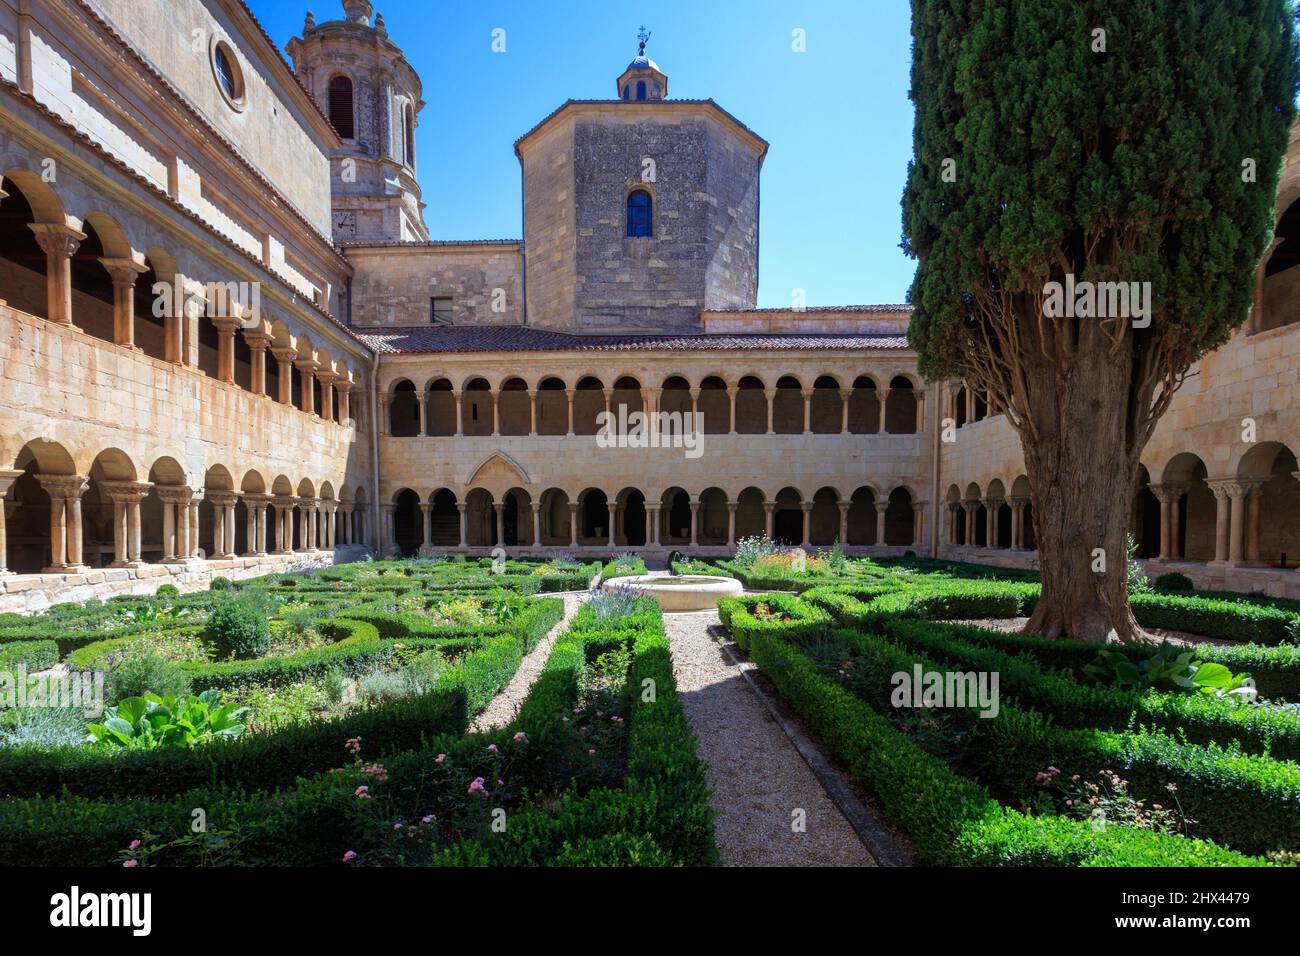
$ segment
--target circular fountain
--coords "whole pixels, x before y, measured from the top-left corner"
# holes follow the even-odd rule
[[[702,575],[658,576],[643,575],[611,578],[601,583],[602,590],[611,591],[626,588],[655,598],[665,613],[701,611],[714,609],[720,597],[742,595],[743,587],[739,581],[729,577]]]

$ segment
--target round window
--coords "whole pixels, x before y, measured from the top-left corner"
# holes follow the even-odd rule
[[[234,51],[228,43],[214,38],[211,50],[211,64],[215,80],[228,104],[236,110],[242,110],[246,105],[246,92],[243,78],[238,59]]]

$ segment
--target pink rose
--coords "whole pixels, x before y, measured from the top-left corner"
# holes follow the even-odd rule
[[[123,868],[134,868],[138,866],[138,860],[132,859],[123,862]]]
[[[357,858],[357,854],[353,851],[349,850],[344,854],[342,859],[344,863],[349,863],[353,861]]]

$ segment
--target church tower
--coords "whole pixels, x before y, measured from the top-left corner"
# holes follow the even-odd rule
[[[308,11],[301,37],[294,37],[286,47],[299,77],[327,114],[344,143],[330,158],[334,240],[423,241],[429,239],[416,175],[415,130],[418,115],[423,107],[421,79],[389,37],[381,14],[372,21],[373,7],[369,0],[341,0],[346,18],[318,23]]]

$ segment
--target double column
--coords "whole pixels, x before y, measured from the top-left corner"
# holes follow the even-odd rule
[[[207,496],[214,509],[213,542],[213,552],[210,558],[218,560],[228,560],[236,557],[235,546],[235,507],[239,495],[232,491],[209,491]]]
[[[1230,567],[1251,566],[1261,563],[1260,537],[1261,533],[1263,481],[1253,480],[1216,480],[1207,482],[1216,500],[1215,558],[1211,564]],[[1162,546],[1164,541],[1164,524],[1162,520]],[[1166,510],[1162,498],[1162,519]]]
[[[152,487],[151,483],[122,481],[118,482],[104,482],[101,486],[113,502],[113,522],[115,557],[110,566],[119,568],[136,567],[142,564],[140,505]]]
[[[89,485],[88,479],[80,476],[51,476],[39,475],[37,479],[50,498],[50,524],[51,561],[47,573],[66,573],[84,570],[83,551],[83,524],[81,498]]]

